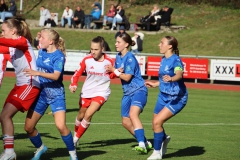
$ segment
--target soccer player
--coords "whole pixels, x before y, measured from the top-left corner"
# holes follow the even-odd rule
[[[8,160],[16,159],[16,154],[14,151],[14,127],[12,118],[13,118],[15,114],[19,111],[24,112],[28,110],[39,94],[40,88],[39,80],[37,76],[30,76],[28,77],[23,74],[23,69],[28,68],[37,69],[36,64],[36,60],[34,52],[31,45],[32,39],[31,34],[27,25],[24,21],[19,21],[15,19],[8,19],[2,23],[2,38],[0,38],[0,53],[6,54],[10,54],[12,63],[15,71],[16,77],[16,83],[14,87],[9,94],[4,104],[0,117],[2,131],[3,137],[3,142],[4,150],[0,156],[0,160],[10,159]]]
[[[82,90],[80,95],[79,106],[79,112],[76,118],[75,125],[74,143],[76,147],[79,140],[84,133],[88,128],[91,122],[92,117],[96,112],[100,110],[102,106],[107,100],[111,92],[110,87],[110,78],[111,72],[110,74],[105,71],[105,65],[113,65],[113,60],[109,56],[104,53],[104,39],[98,36],[91,41],[91,45],[90,54],[89,54],[83,58],[78,69],[75,72],[71,79],[71,83],[69,87],[70,90],[73,94],[76,90],[78,85],[78,80],[84,71],[86,71],[87,76],[85,81],[82,87]]]
[[[42,154],[47,151],[47,147],[43,143],[39,132],[36,128],[37,123],[44,114],[49,105],[51,106],[51,110],[53,114],[54,118],[55,124],[61,135],[61,137],[65,144],[69,152],[70,156],[70,160],[78,160],[73,142],[73,138],[71,132],[67,127],[66,122],[66,111],[65,92],[63,82],[63,76],[65,60],[65,42],[55,30],[46,28],[41,30],[41,36],[39,42],[41,46],[37,60],[37,64],[38,70],[26,69],[24,71],[26,75],[31,76],[39,76],[41,86],[41,90],[40,95],[37,101],[32,105],[27,114],[25,125],[25,130],[28,134],[29,138],[33,144],[37,149],[34,156],[31,160],[39,160]]]
[[[149,81],[144,84],[149,87],[159,87],[160,93],[158,94],[158,98],[155,106],[152,124],[152,127],[154,131],[154,150],[151,156],[146,160],[157,160],[162,159],[162,156],[166,153],[167,145],[170,140],[170,136],[167,136],[163,127],[163,124],[172,117],[174,116],[182,110],[186,104],[188,99],[188,92],[184,83],[183,77],[184,67],[182,62],[179,57],[178,42],[175,37],[169,36],[165,36],[161,41],[159,45],[160,49],[160,53],[164,54],[161,63],[158,75],[159,75],[159,81],[155,82],[151,82]]]
[[[144,130],[143,126],[139,117],[140,113],[142,112],[147,101],[148,90],[142,77],[140,72],[140,68],[138,62],[133,54],[128,50],[130,46],[136,45],[135,43],[127,33],[122,33],[116,38],[116,42],[115,44],[117,52],[120,52],[116,55],[116,59],[114,67],[112,66],[106,66],[106,71],[113,72],[118,76],[121,80],[123,90],[123,94],[121,109],[122,123],[125,128],[138,140],[139,145],[134,148],[138,153],[147,154],[149,148],[152,148],[152,144],[145,138]]]

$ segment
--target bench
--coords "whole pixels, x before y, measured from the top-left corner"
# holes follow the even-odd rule
[[[103,26],[103,20],[104,16],[102,15],[99,20],[95,20],[91,22],[95,25],[92,27],[95,29],[101,29]],[[125,30],[129,30],[127,28],[130,28],[130,24],[129,23],[129,27],[126,27],[127,23],[125,22],[117,22],[116,25],[116,29],[119,30],[120,26],[123,26],[127,29]],[[110,28],[112,27],[112,22],[107,22],[106,25],[107,26]],[[127,16],[125,16],[128,22],[129,22],[129,15]]]
[[[23,21],[21,20],[25,21],[25,16],[23,12],[23,10],[17,10],[16,15],[12,17],[6,17],[6,20],[12,18],[14,18],[18,20]]]

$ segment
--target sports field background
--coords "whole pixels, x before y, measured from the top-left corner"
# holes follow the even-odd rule
[[[240,91],[232,91],[205,89],[196,89],[189,87],[189,100],[187,105],[179,114],[168,121],[164,126],[167,134],[171,135],[171,140],[169,144],[167,153],[162,159],[205,160],[240,160],[240,120],[239,116],[240,108],[239,99],[240,95]],[[120,113],[120,103],[122,95],[121,85],[113,83],[111,84],[112,93],[109,99],[104,105],[100,111],[93,116],[92,123],[90,127],[80,140],[80,144],[77,149],[79,159],[90,160],[146,160],[152,152],[151,150],[147,155],[139,155],[134,151],[131,150],[137,143],[133,137],[122,127]],[[46,154],[42,156],[42,160],[65,160],[69,159],[68,153],[54,124],[52,115],[45,114],[37,126],[42,136],[44,144],[48,146],[49,150]],[[18,160],[26,160],[31,158],[35,149],[28,139],[23,127],[26,113],[17,113],[14,118],[15,130],[15,150]],[[152,142],[153,137],[153,133],[151,129],[151,123],[153,110],[159,89],[149,89],[148,103],[140,117],[144,125],[146,137]],[[67,108],[67,123],[69,128],[73,131],[75,118],[78,112],[78,103],[80,90],[82,82],[80,82],[77,93],[71,94],[68,89],[70,82],[65,80]],[[5,77],[3,84],[0,90],[0,104],[3,105],[5,99],[15,82],[15,78],[9,77]],[[0,151],[2,152],[3,148],[2,143],[0,143]]]

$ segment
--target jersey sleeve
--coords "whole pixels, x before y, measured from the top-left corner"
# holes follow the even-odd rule
[[[0,45],[0,54],[10,54],[9,49],[9,47],[4,46]],[[0,40],[1,40],[1,39],[0,38]]]
[[[183,63],[182,62],[180,58],[178,57],[173,64],[175,65],[173,65],[174,71],[175,74],[177,70],[179,70],[183,71],[184,69]]]
[[[85,59],[84,59],[80,62],[79,67],[75,72],[73,76],[71,78],[71,82],[70,86],[78,86],[78,80],[79,78],[85,70],[86,68],[86,66]]]
[[[54,66],[52,67],[54,67],[54,71],[63,72],[64,65],[65,63],[65,58],[63,54],[62,56],[58,56],[55,60],[54,62]]]
[[[20,50],[27,50],[28,48],[28,46],[27,39],[26,39],[22,37],[21,38],[15,39],[0,38],[0,45],[8,47],[11,47],[16,48]]]
[[[128,57],[126,61],[126,64],[124,66],[124,72],[125,74],[129,74],[134,75],[134,71],[137,64],[138,66],[138,62],[132,57]]]

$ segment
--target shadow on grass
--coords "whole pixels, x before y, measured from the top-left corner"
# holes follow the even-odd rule
[[[48,148],[47,152],[42,155],[41,158],[43,160],[52,160],[56,158],[57,157],[62,157],[62,159],[69,159],[69,154],[67,148]],[[95,156],[107,153],[104,151],[97,150],[93,150],[91,151],[77,151],[78,159],[84,159],[88,157]],[[16,156],[20,160],[24,160],[31,159],[33,157],[34,153],[30,153],[22,152]]]
[[[196,146],[192,146],[190,147],[186,147],[188,148],[181,149],[173,153],[167,154],[163,156],[164,160],[166,158],[181,157],[192,156],[196,156],[201,155],[205,153],[205,151],[204,147]]]
[[[75,108],[73,109],[66,109],[66,112],[77,112],[78,114],[79,108]]]
[[[20,139],[28,139],[28,137],[27,133],[23,134],[25,133],[17,134],[18,133],[14,134],[14,139],[17,139],[15,140]],[[56,137],[50,136],[50,133],[40,133],[41,137],[44,137],[54,139],[61,139]]]
[[[112,139],[99,141],[95,141],[90,143],[83,143],[79,142],[81,143],[81,148],[94,148],[107,146],[116,145],[131,143],[136,142],[137,144],[137,141],[133,138],[131,139]],[[87,146],[84,146],[85,145]]]

